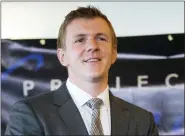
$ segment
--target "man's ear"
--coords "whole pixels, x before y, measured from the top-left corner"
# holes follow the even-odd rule
[[[62,48],[58,48],[57,51],[57,56],[60,62],[63,66],[67,66],[66,58],[65,53],[65,52]]]

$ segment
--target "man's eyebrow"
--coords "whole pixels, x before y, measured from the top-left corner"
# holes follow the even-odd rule
[[[87,34],[77,34],[73,36],[76,38],[81,37],[85,37],[89,35]],[[109,37],[107,34],[103,33],[96,33],[95,36],[106,36],[104,37],[109,38]]]
[[[105,36],[106,38],[110,37],[106,34],[104,33],[98,33],[95,35],[100,36]]]
[[[73,36],[76,38],[80,37],[84,37],[88,35],[86,34],[77,34]]]

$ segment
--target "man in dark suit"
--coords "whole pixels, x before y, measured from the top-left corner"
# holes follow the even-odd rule
[[[113,28],[107,17],[94,7],[89,6],[87,7],[80,7],[76,10],[71,11],[66,17],[60,28],[57,43],[57,55],[60,63],[68,69],[68,77],[67,81],[63,83],[61,87],[57,90],[17,102],[12,108],[10,115],[10,119],[5,132],[6,135],[159,135],[154,121],[153,115],[149,112],[114,96],[112,94],[109,90],[108,83],[108,73],[111,65],[116,61],[117,53],[117,42],[115,33]]]

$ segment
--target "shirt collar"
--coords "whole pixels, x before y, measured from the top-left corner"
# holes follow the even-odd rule
[[[68,77],[66,84],[68,90],[73,100],[74,101],[78,108],[83,106],[87,101],[93,98],[91,95],[86,92],[82,90],[70,81]],[[103,103],[106,108],[109,108],[110,107],[109,98],[109,91],[108,87],[109,89],[108,84],[106,88],[100,95],[99,95],[96,97],[102,99]]]

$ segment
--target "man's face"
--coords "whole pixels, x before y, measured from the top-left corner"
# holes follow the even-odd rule
[[[108,76],[108,72],[110,67],[115,61],[117,56],[117,52],[116,48],[112,46],[112,38],[110,29],[108,25],[104,20],[100,18],[87,19],[83,19],[79,18],[81,19],[77,19],[73,20],[70,24],[69,23],[66,29],[66,35],[65,44],[66,48],[63,52],[63,50],[59,49],[57,53],[60,61],[62,64],[68,68],[69,77],[75,80],[76,79],[84,80],[89,81],[97,81]]]

